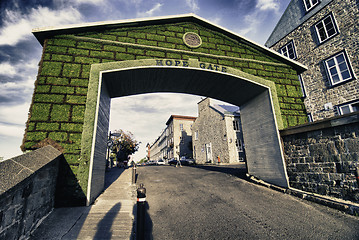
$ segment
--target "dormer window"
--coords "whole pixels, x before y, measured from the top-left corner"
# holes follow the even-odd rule
[[[291,59],[295,59],[297,58],[295,50],[293,41],[288,42],[285,46],[280,49],[281,54]]]
[[[309,11],[313,8],[318,4],[319,4],[319,0],[303,0],[305,8],[307,12]]]

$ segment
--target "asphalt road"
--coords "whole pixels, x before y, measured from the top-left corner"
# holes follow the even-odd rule
[[[147,166],[138,168],[138,174],[137,184],[143,183],[147,193],[147,205],[146,239],[279,239],[359,239],[359,218],[310,202],[251,183],[244,179],[245,169],[231,166],[217,167],[186,167],[178,168],[171,166]]]

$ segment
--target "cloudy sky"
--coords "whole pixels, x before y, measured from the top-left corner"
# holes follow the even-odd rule
[[[19,146],[21,145],[37,72],[42,50],[41,46],[31,32],[34,28],[66,25],[101,21],[131,19],[191,13],[195,13],[199,16],[258,43],[263,45],[287,6],[290,0],[0,0],[0,157],[8,158],[22,154]],[[197,116],[197,103],[201,100],[200,96],[167,93],[163,94],[154,93],[114,99],[112,101],[110,130],[123,129],[132,132],[137,140],[142,142],[139,152],[135,155],[135,159],[142,159],[145,155],[145,145],[155,139],[165,127],[165,123],[171,114]]]

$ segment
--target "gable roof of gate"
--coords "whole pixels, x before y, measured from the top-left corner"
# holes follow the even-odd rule
[[[49,27],[33,29],[32,32],[42,46],[46,38],[47,39],[58,35],[69,34],[73,34],[96,31],[101,31],[118,28],[138,27],[143,26],[158,25],[175,23],[188,22],[196,23],[202,26],[225,35],[240,42],[248,45],[282,62],[291,66],[300,73],[301,73],[307,69],[307,67],[272,50],[255,42],[250,40],[220,26],[210,22],[207,20],[191,13],[191,14],[176,15],[160,17],[144,18],[114,21],[108,21],[89,23],[68,25],[59,27]]]

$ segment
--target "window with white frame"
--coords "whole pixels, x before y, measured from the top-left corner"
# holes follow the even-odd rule
[[[238,119],[234,119],[236,120],[233,120],[233,129],[236,131],[240,131],[240,128]]]
[[[353,73],[347,57],[344,51],[343,51],[325,60],[324,63],[331,85],[335,85],[342,82],[353,79]]]
[[[183,128],[183,124],[180,124],[180,131],[181,131],[185,130]]]
[[[329,15],[322,19],[322,20],[315,24],[315,28],[318,38],[319,42],[321,43],[329,39],[334,36],[338,33],[337,27],[335,23],[334,18],[332,14],[329,14]]]
[[[313,122],[313,118],[311,113],[309,113],[307,114],[308,122]]]
[[[338,111],[340,115],[342,115],[350,113],[359,111],[359,101],[355,101],[355,102],[345,104],[338,106]]]
[[[281,54],[291,59],[296,59],[297,57],[296,52],[295,50],[293,41],[288,42],[285,46],[280,49]]]
[[[243,147],[242,142],[240,139],[236,139],[235,143],[237,148],[237,149],[238,152],[242,152],[243,151]]]
[[[199,135],[198,131],[199,130],[195,131],[195,140],[198,140],[198,133]]]
[[[298,75],[298,77],[301,87],[303,97],[306,97],[306,92],[302,77],[301,75]]]
[[[312,9],[314,7],[319,3],[319,0],[303,0],[306,11],[308,11]]]

